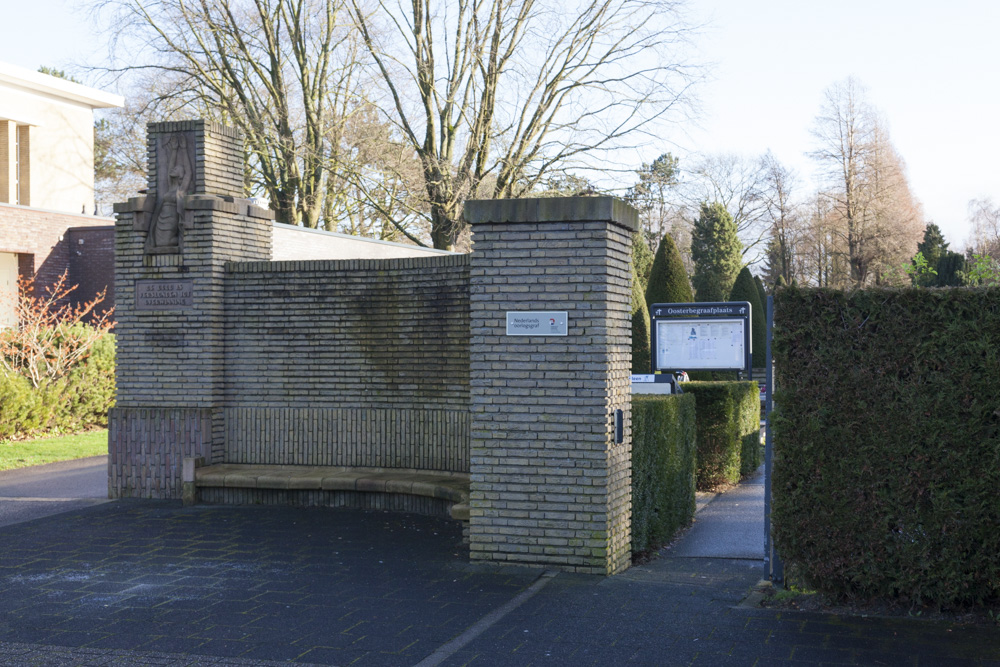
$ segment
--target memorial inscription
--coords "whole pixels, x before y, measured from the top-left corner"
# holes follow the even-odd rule
[[[136,285],[136,295],[135,306],[136,310],[182,310],[191,308],[193,304],[193,280],[137,280]]]

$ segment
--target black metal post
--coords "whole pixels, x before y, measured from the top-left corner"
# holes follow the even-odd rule
[[[773,305],[773,295],[768,295],[766,307],[766,372],[765,417],[766,424],[765,437],[765,560],[768,569],[769,577],[772,581],[779,583],[783,582],[783,564],[773,542],[771,528],[771,514],[773,459],[773,431],[771,417],[773,406],[774,379],[772,353]]]

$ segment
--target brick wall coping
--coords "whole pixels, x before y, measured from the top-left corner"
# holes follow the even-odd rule
[[[599,197],[584,196],[580,197],[486,200],[470,200],[465,203],[464,212],[464,219],[471,224],[490,223],[533,223],[556,222],[610,222],[634,232],[638,229],[638,211],[627,203],[614,197],[605,196]]]
[[[227,463],[204,466],[201,459],[185,458],[183,469],[186,504],[196,502],[196,489],[207,487],[375,492],[405,494],[443,499],[454,503],[451,509],[452,519],[468,520],[470,476],[466,473],[375,467],[236,464]]]
[[[470,265],[470,254],[448,254],[423,257],[368,259],[299,260],[236,262],[226,262],[225,271],[233,274],[268,272],[323,271],[387,271],[441,267],[456,267]]]

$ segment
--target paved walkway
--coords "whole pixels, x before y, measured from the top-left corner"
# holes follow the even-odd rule
[[[106,502],[108,491],[107,483],[108,456],[99,456],[0,472],[0,527]]]
[[[284,661],[329,665],[810,665],[825,664],[984,665],[1000,663],[1000,633],[992,629],[959,627],[925,621],[852,618],[745,608],[737,606],[764,571],[759,560],[664,557],[614,577],[543,573],[537,570],[481,568],[469,565],[458,524],[450,520],[379,512],[271,507],[182,507],[177,503],[118,501],[0,528],[0,663],[18,665],[266,665]]]
[[[763,560],[765,551],[764,526],[764,466],[762,465],[753,475],[725,493],[716,495],[712,500],[698,509],[694,523],[681,540],[669,552],[674,557],[727,558]]]

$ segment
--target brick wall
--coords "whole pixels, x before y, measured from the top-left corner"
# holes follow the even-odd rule
[[[226,281],[225,372],[226,462],[405,467],[468,471],[469,342],[468,255],[442,255],[407,259],[230,263]]]
[[[93,299],[102,291],[106,291],[104,301],[98,306],[98,310],[103,310],[114,306],[114,227],[109,225],[96,227],[74,227],[67,230],[66,240],[68,247],[70,281],[78,286],[71,296],[77,304]]]
[[[100,243],[106,245],[110,240],[111,219],[100,217],[69,214],[20,206],[0,204],[0,252],[10,252],[19,254],[19,267],[22,273],[36,273],[36,288],[52,285],[65,272],[71,270],[70,229],[79,230],[86,228],[104,228],[107,238]],[[109,262],[106,270],[111,273],[111,266]],[[110,262],[110,259],[102,257],[101,261]],[[73,282],[79,282],[78,278],[73,278]],[[89,232],[98,235],[102,232]]]
[[[630,556],[630,269],[631,232],[636,224],[636,211],[613,198],[586,198],[467,202],[464,216],[472,223],[474,249],[470,274],[471,328],[472,477],[470,541],[472,560],[551,566],[586,572],[613,573],[628,567]],[[568,336],[506,336],[506,311],[568,311]],[[624,443],[614,443],[614,410],[624,411]]]

